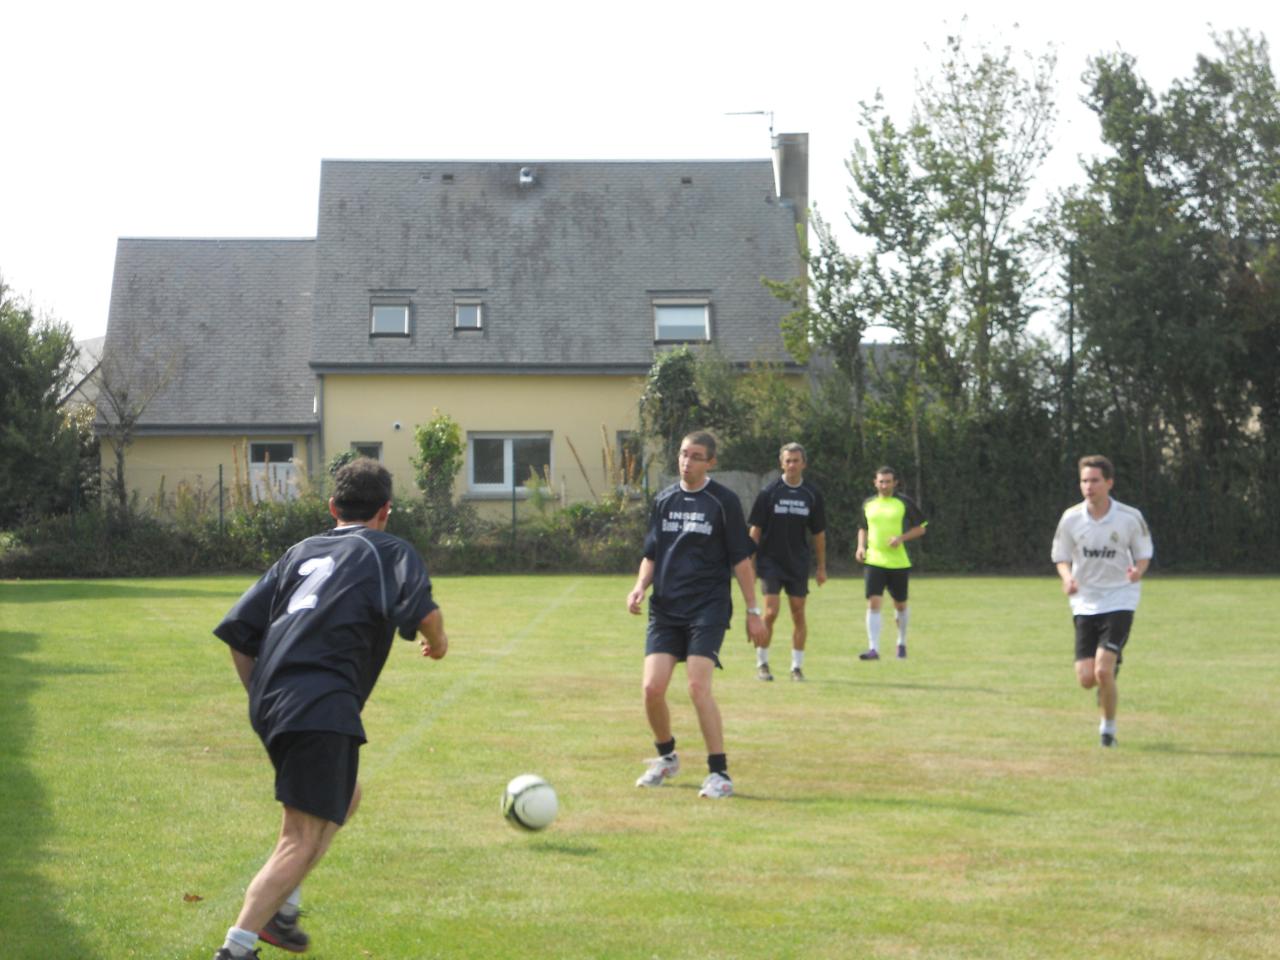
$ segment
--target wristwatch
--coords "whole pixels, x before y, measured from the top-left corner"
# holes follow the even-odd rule
[[[762,608],[758,606],[751,606],[753,607],[748,607],[746,611],[748,615],[762,616],[763,612]]]

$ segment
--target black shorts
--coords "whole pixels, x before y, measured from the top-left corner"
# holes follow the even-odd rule
[[[1075,657],[1076,661],[1094,658],[1099,647],[1116,654],[1118,661],[1122,660],[1122,651],[1127,642],[1134,617],[1134,611],[1121,610],[1093,615],[1074,615],[1075,637]]]
[[[340,825],[344,823],[354,794],[357,777],[360,739],[343,734],[319,731],[284,732],[274,738],[267,749],[276,772],[276,799],[283,804]]]
[[[760,579],[763,585],[763,595],[780,595],[784,587],[788,596],[798,598],[804,598],[809,594],[808,578],[796,579],[761,575]]]
[[[710,625],[702,624],[677,624],[650,619],[647,629],[645,651],[646,656],[657,653],[670,654],[680,661],[685,661],[692,655],[707,657],[713,661],[716,667],[722,667],[718,656],[727,627],[723,624]]]
[[[867,565],[864,572],[865,590],[865,597],[882,596],[886,587],[894,601],[901,603],[908,601],[909,568],[892,569]]]

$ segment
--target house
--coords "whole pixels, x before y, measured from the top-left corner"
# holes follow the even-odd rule
[[[331,456],[352,449],[386,461],[404,492],[412,489],[413,428],[442,411],[460,424],[466,440],[465,464],[455,493],[476,502],[521,496],[531,468],[571,502],[608,487],[601,449],[630,444],[645,376],[659,351],[682,343],[709,343],[738,365],[765,360],[800,370],[784,349],[778,323],[787,309],[759,281],[798,276],[805,269],[796,236],[807,209],[807,136],[776,137],[779,192],[772,161],[323,161],[315,239],[121,239],[118,244],[104,361],[115,381],[146,402],[127,455],[126,480],[145,499],[184,480],[206,488],[249,470],[259,495],[289,494],[301,470],[317,476]]]

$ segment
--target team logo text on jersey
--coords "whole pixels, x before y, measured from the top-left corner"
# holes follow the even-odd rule
[[[1082,547],[1082,553],[1085,558],[1104,559],[1109,559],[1113,558],[1118,554],[1115,548],[1100,548],[1096,549],[1087,547]]]
[[[804,516],[809,516],[810,511],[808,503],[804,500],[788,499],[780,499],[775,503],[774,510],[774,514],[786,514]]]
[[[706,521],[706,513],[694,511],[670,511],[662,522],[662,532],[690,532],[710,535],[713,530],[712,525]]]

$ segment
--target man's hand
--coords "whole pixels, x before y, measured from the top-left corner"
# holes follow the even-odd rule
[[[768,639],[768,631],[761,616],[750,612],[747,616],[747,631],[749,641],[756,647],[760,647],[764,645]]]
[[[1075,595],[1079,589],[1078,584],[1074,577],[1069,577],[1062,580],[1063,593],[1068,596]]]
[[[816,574],[816,582],[820,588],[827,580],[827,575],[825,565],[818,567]]]
[[[419,641],[423,656],[436,660],[441,660],[448,652],[448,641],[447,636],[442,629],[436,638],[429,638],[425,636],[420,636]]]
[[[866,547],[859,545],[855,552],[855,560],[860,563],[864,563],[866,555]]]
[[[634,615],[639,615],[642,611],[642,605],[645,594],[645,588],[638,585],[628,594],[627,601],[627,608],[630,613]]]

